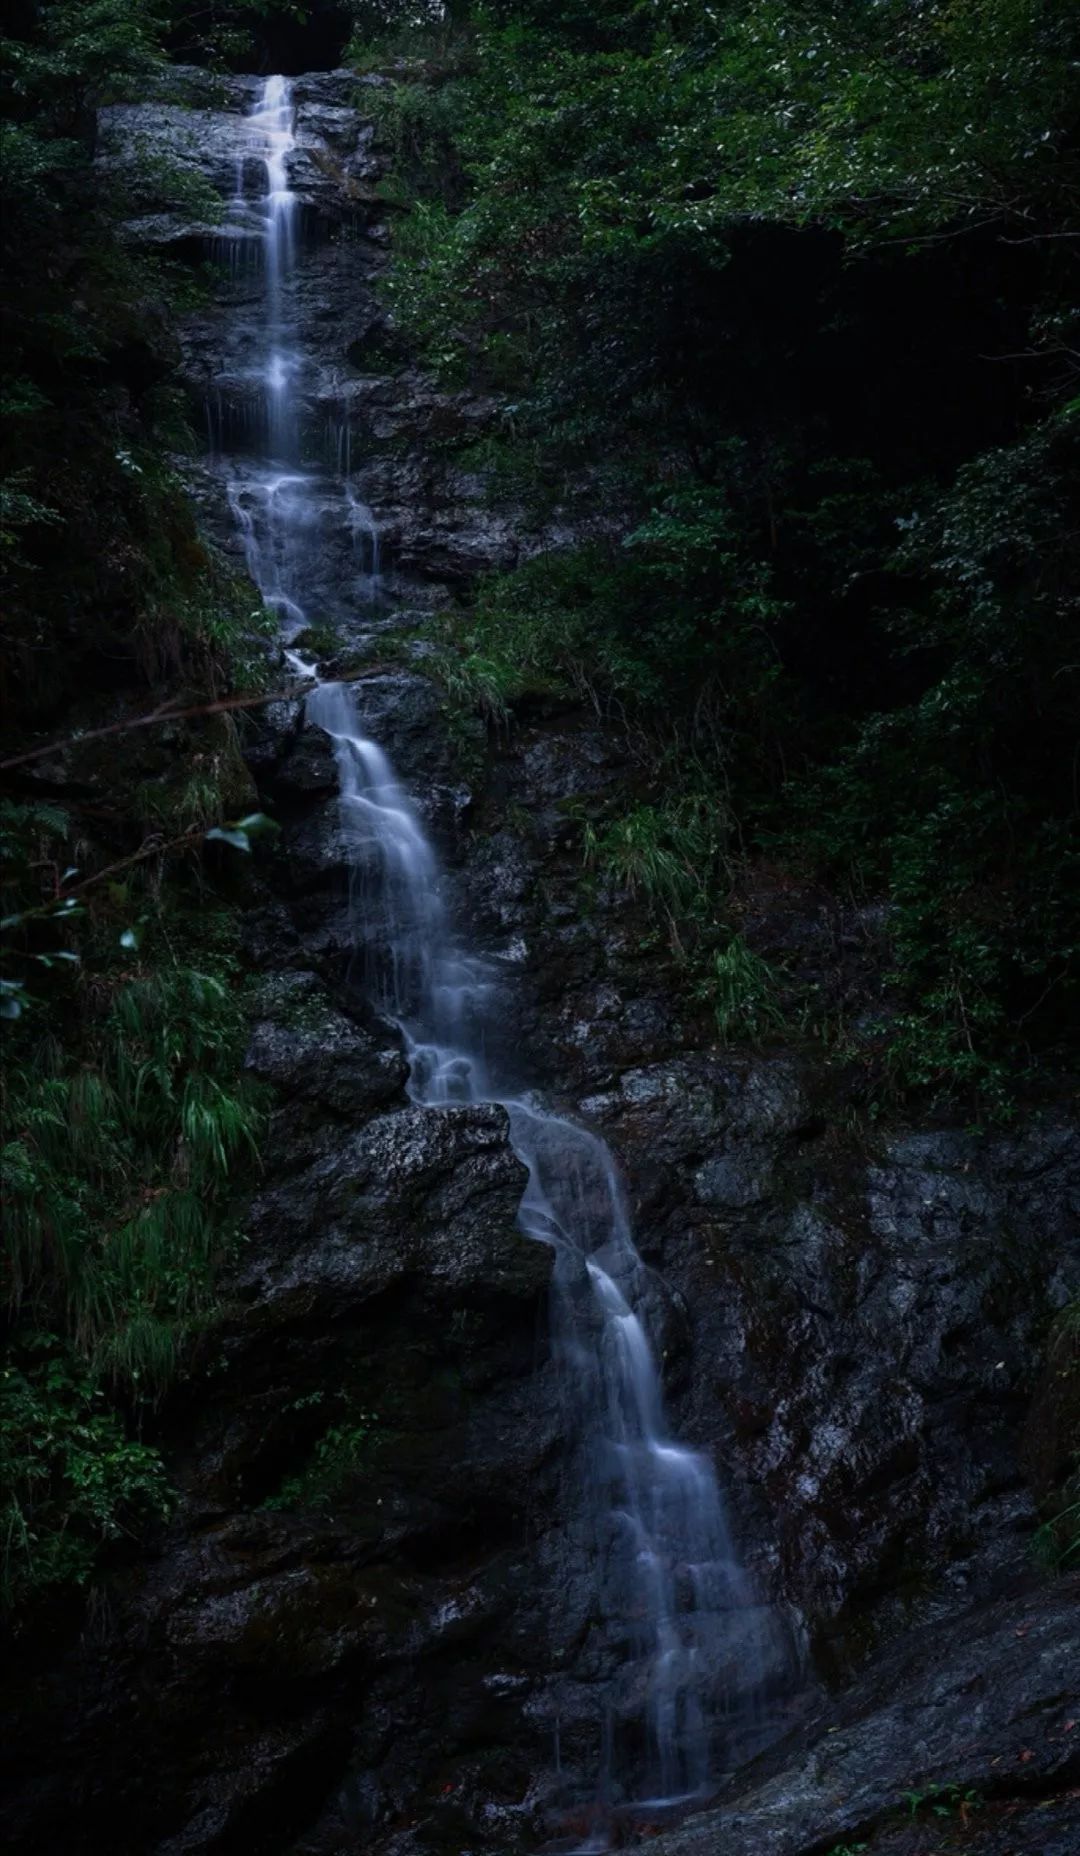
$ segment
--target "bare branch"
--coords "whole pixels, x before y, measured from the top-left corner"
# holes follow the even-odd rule
[[[210,703],[181,708],[162,705],[150,713],[56,740],[0,762],[0,773],[49,756],[72,746],[172,721],[189,719],[295,700],[311,688],[306,682],[273,692],[224,698]],[[399,666],[385,663],[370,665],[334,681],[353,682],[384,673]]]

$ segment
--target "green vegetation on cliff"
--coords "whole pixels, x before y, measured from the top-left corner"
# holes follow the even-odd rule
[[[460,635],[465,664],[502,703],[534,692],[583,691],[651,731],[662,776],[643,799],[674,843],[683,809],[712,795],[711,839],[886,903],[896,982],[878,1078],[895,1092],[957,1097],[995,1114],[1071,1059],[1080,949],[1075,743],[1080,396],[1074,268],[1080,198],[1080,33],[1073,11],[1048,0],[884,0],[872,7],[790,0],[715,8],[696,0],[630,6],[537,3],[455,9],[455,21],[354,52],[394,81],[376,97],[398,198],[408,201],[386,290],[404,350],[420,350],[448,382],[496,391],[505,411],[480,463],[540,509],[562,503],[593,540],[488,582]],[[617,875],[642,818],[632,813],[599,831]],[[697,865],[722,913],[723,859]]]
[[[142,88],[160,63],[164,13],[126,0],[68,0],[13,9],[3,42],[4,252],[0,566],[7,620],[0,662],[7,756],[0,805],[0,1007],[5,1023],[2,1156],[6,1343],[0,1390],[3,1505],[0,1521],[0,1603],[13,1606],[47,1585],[90,1578],[98,1549],[167,1509],[167,1479],[152,1440],[154,1408],[213,1302],[214,1268],[231,1240],[230,1204],[258,1145],[259,1103],[241,1075],[245,1026],[237,988],[237,910],[244,892],[230,849],[204,846],[208,828],[251,809],[252,794],[231,716],[218,712],[129,733],[125,722],[161,705],[205,707],[262,674],[258,603],[202,542],[174,458],[189,442],[173,377],[172,303],[184,285],[170,267],[133,254],[121,241],[125,196],[93,169],[94,105]],[[57,751],[32,758],[41,739],[59,738]]]
[[[213,1305],[215,1268],[233,1240],[231,1203],[259,1144],[259,1103],[243,1082],[237,927],[245,876],[208,832],[253,804],[234,721],[220,710],[129,735],[124,723],[159,704],[205,709],[259,678],[263,615],[198,534],[177,459],[188,443],[169,320],[198,282],[124,246],[128,197],[93,165],[96,106],[140,93],[170,57],[228,64],[327,62],[354,18],[356,62],[393,80],[369,91],[404,205],[386,286],[400,350],[499,398],[499,424],[464,461],[541,512],[569,504],[580,542],[484,583],[454,638],[457,693],[494,719],[529,697],[581,696],[628,720],[648,751],[625,812],[583,821],[587,868],[651,898],[722,1038],[765,1038],[790,1021],[773,969],[725,906],[735,870],[757,859],[884,903],[896,979],[876,1079],[909,1097],[950,1097],[997,1114],[1068,1065],[1077,1004],[1078,348],[1074,273],[1080,182],[1076,17],[1054,0],[788,0],[714,8],[699,0],[400,6],[392,0],[15,0],[0,44],[5,195],[0,550],[6,617],[0,685],[11,744],[2,808],[6,1357],[0,1395],[4,1471],[2,1598],[92,1576],[97,1552],[169,1506],[153,1415]],[[329,1489],[359,1432],[331,1428],[313,1463]],[[181,176],[154,175],[155,192],[206,216],[214,205]]]

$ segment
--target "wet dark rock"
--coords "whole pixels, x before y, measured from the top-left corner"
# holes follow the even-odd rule
[[[449,1109],[436,1114],[417,1107],[378,1117],[322,1153],[309,1168],[257,1197],[249,1218],[250,1247],[235,1288],[258,1312],[260,1326],[293,1319],[297,1312],[310,1322],[324,1306],[339,1317],[351,1300],[366,1300],[403,1274],[416,1273],[434,1299],[456,1297],[467,1285],[487,1284],[490,1291],[535,1296],[548,1278],[550,1255],[518,1234],[514,1218],[526,1175],[508,1147],[506,1111],[496,1108]]]
[[[569,735],[557,729],[533,736],[524,747],[522,758],[523,779],[531,801],[562,808],[570,800],[585,796],[606,794],[610,790],[613,762],[621,759],[616,744],[598,728],[577,728]]]
[[[278,1097],[265,1158],[266,1184],[253,1206],[196,1395],[178,1415],[173,1464],[182,1502],[156,1554],[116,1583],[108,1633],[111,1681],[103,1683],[96,1640],[75,1643],[55,1674],[61,1685],[94,1683],[99,1701],[49,1763],[94,1774],[76,1830],[69,1825],[64,1789],[42,1791],[31,1759],[11,1816],[14,1849],[61,1835],[71,1851],[95,1851],[124,1799],[129,1848],[171,1850],[281,1848],[352,1794],[350,1774],[379,1769],[372,1807],[385,1827],[428,1785],[437,1797],[446,1746],[488,1731],[511,1737],[522,1699],[543,1683],[549,1637],[566,1642],[588,1606],[588,1563],[570,1595],[534,1591],[527,1546],[553,1526],[562,1412],[542,1337],[551,1252],[518,1233],[514,1218],[525,1174],[509,1149],[504,1110],[384,1108],[400,1095],[405,1066],[394,1028],[357,1022],[334,1006],[317,974],[286,970],[262,982],[248,1064]],[[338,1425],[347,1439],[329,1501],[302,1482]],[[152,1789],[121,1750],[154,1745]],[[511,1786],[519,1801],[536,1749],[512,1760]],[[491,1684],[493,1645],[507,1664],[508,1691]],[[139,1694],[153,1693],[153,1714],[135,1718]]]
[[[293,734],[285,756],[275,769],[273,785],[276,793],[291,798],[307,799],[337,797],[337,773],[332,742],[322,729],[309,724]]]
[[[258,93],[258,79],[226,79],[216,104],[195,109],[186,104],[167,102],[112,105],[99,111],[97,153],[99,165],[136,193],[142,211],[130,221],[130,234],[141,242],[157,244],[188,236],[192,230],[213,235],[214,221],[193,221],[190,213],[173,207],[175,175],[211,185],[226,198],[234,191],[236,167],[236,115],[250,107]]]
[[[1022,1856],[1073,1856],[1076,1842],[1077,1797],[1075,1792],[1045,1799],[1034,1797],[992,1802],[970,1810],[962,1798],[945,1806],[947,1822],[933,1816],[926,1818],[927,1806],[908,1823],[899,1822],[875,1836],[869,1848],[875,1856],[924,1856],[929,1834],[934,1836],[946,1856]]]
[[[278,1106],[274,1121],[295,1134],[299,1120],[327,1110],[349,1122],[402,1094],[408,1067],[397,1037],[388,1026],[389,1042],[363,1029],[333,1006],[316,976],[309,973],[281,973],[264,989],[259,1008],[267,1013],[253,1024],[245,1067],[261,1081],[273,1085]]]
[[[406,785],[417,787],[420,799],[430,785],[444,779],[454,768],[455,760],[447,733],[443,697],[437,685],[429,678],[406,671],[391,671],[384,675],[366,677],[355,686],[355,699],[361,724],[382,747]]]
[[[758,1789],[736,1797],[649,1845],[660,1856],[805,1856],[874,1836],[869,1849],[927,1851],[950,1833],[931,1814],[937,1786],[955,1810],[967,1791],[987,1800],[1030,1800],[1019,1818],[1021,1839],[1040,1834],[1039,1826],[1079,1822],[1076,1797],[1061,1800],[1053,1817],[1041,1816],[1040,1794],[1065,1793],[1080,1780],[1080,1681],[1080,1581],[1073,1579],[1017,1602],[1002,1603],[959,1618],[949,1627],[916,1634],[869,1672],[834,1711],[825,1732]],[[984,1842],[980,1811],[975,1811],[960,1847],[980,1853],[995,1850],[1041,1852],[1055,1845],[1018,1839],[1017,1814],[990,1820]],[[910,1794],[923,1794],[926,1812],[917,1841],[902,1820],[911,1816]]]
[[[290,890],[298,896],[329,889],[339,893],[347,893],[349,844],[342,821],[335,812],[326,810],[289,824],[284,840]],[[319,926],[324,926],[321,906],[315,915]],[[310,948],[315,944],[305,935],[305,942]]]
[[[264,779],[273,773],[295,741],[303,723],[303,702],[298,699],[272,702],[261,707],[250,720],[243,739],[244,758],[256,779]]]
[[[267,898],[245,915],[242,927],[242,944],[247,961],[255,971],[270,969],[276,972],[304,962],[300,942],[289,911],[282,901]]]
[[[172,67],[161,85],[163,94],[148,102],[115,104],[98,111],[97,156],[100,166],[134,194],[138,209],[128,222],[128,235],[141,244],[167,245],[219,236],[215,218],[195,219],[177,201],[177,177],[211,185],[226,200],[235,192],[237,158],[236,117],[248,113],[258,98],[262,80],[254,76],[205,73],[194,67]],[[359,118],[352,104],[356,86],[354,74],[344,70],[304,79],[293,87],[297,111],[297,147],[291,158],[290,182],[304,205],[338,219],[374,202],[372,187],[381,169],[372,152],[373,127]]]
[[[597,1619],[595,1543],[575,1521],[576,1460],[546,1335],[551,1253],[516,1230],[523,1175],[499,1107],[429,1111],[407,1103],[401,1035],[365,1007],[332,747],[295,701],[267,706],[243,737],[251,768],[283,831],[244,929],[247,958],[261,976],[247,1065],[274,1095],[262,1179],[223,1284],[224,1307],[162,1419],[180,1504],[152,1549],[117,1561],[95,1630],[26,1654],[24,1707],[12,1737],[12,1849],[191,1854],[460,1856],[581,1842],[559,1815],[574,1784],[584,1812],[595,1795],[603,1714],[627,1657]],[[582,866],[582,824],[633,800],[641,770],[615,723],[550,702],[489,741],[475,725],[466,768],[437,684],[404,665],[357,684],[360,714],[438,829],[450,902],[499,986],[500,1063],[511,1084],[536,1083],[608,1138],[622,1165],[648,1275],[641,1299],[659,1341],[676,1431],[715,1459],[760,1593],[780,1598],[838,1696],[826,1704],[809,1678],[814,1716],[722,1803],[651,1844],[669,1856],[815,1856],[867,1838],[887,1856],[929,1856],[904,1794],[939,1783],[986,1795],[956,1849],[1065,1856],[1080,1727],[1076,1582],[1034,1588],[1022,1438],[1050,1319],[1080,1280],[1080,1136],[1061,1116],[986,1139],[955,1130],[860,1131],[843,1124],[819,1062],[788,1039],[772,1051],[719,1048],[709,1015],[686,996],[649,908]],[[325,536],[304,594],[315,656],[339,664],[416,630],[468,589],[475,574],[579,535],[565,510],[527,518],[452,456],[453,441],[485,434],[499,410],[487,395],[442,392],[415,368],[361,371],[383,318],[373,290],[385,229],[372,128],[353,112],[356,78],[330,72],[296,80],[306,259],[296,293],[311,520]],[[243,517],[257,510],[258,476],[242,459],[259,413],[239,306],[252,281],[242,262],[219,300],[184,328],[184,375],[224,454],[191,476],[207,526],[243,564],[225,483]],[[870,1040],[881,999],[883,920],[759,870],[737,899],[748,940],[810,984],[859,983]],[[174,72],[167,100],[102,113],[101,159],[120,173],[144,147],[232,191],[236,119],[256,81]],[[134,234],[201,257],[216,233],[152,192]],[[344,455],[385,544],[378,595],[336,473]],[[776,1698],[778,1733],[808,1704],[788,1688]],[[740,1625],[732,1624],[728,1675],[736,1688]]]
[[[525,728],[499,749],[492,786],[475,819],[489,830],[465,847],[462,909],[510,976],[508,1051],[528,1050],[539,1077],[603,1132],[626,1170],[642,1254],[661,1271],[670,1295],[656,1304],[679,1429],[716,1453],[744,1549],[769,1588],[784,1590],[799,1608],[824,1668],[850,1670],[876,1641],[1026,1577],[1035,1515],[1025,1479],[1025,1409],[1040,1378],[1048,1324],[1080,1278],[1080,1137],[1071,1122],[1047,1117],[990,1139],[947,1130],[870,1137],[841,1129],[817,1058],[717,1050],[707,1021],[673,1008],[670,980],[642,950],[648,922],[626,897],[582,896],[579,839],[562,808],[620,803],[627,765],[591,722],[569,727],[563,717]],[[783,916],[769,916],[763,884],[755,933],[767,940],[771,920],[826,980],[847,927],[822,914],[821,896],[782,894]],[[852,960],[870,962],[877,923],[854,926]],[[803,937],[793,916],[805,907],[807,930]]]
[[[581,1099],[581,1110],[600,1126],[626,1164],[644,1254],[658,1263],[688,1319],[668,1372],[691,1435],[713,1443],[753,1557],[799,1603],[826,1666],[850,1666],[876,1636],[1024,1577],[1035,1516],[1022,1465],[1023,1413],[1038,1375],[1049,1320],[1080,1275],[1080,1138],[1061,1123],[1033,1124],[1023,1136],[990,1138],[946,1132],[897,1138],[874,1155],[836,1139],[813,1099],[814,1077],[784,1057],[766,1061],[702,1051],[623,1073],[616,1089]]]

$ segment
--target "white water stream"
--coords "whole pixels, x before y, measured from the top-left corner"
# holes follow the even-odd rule
[[[207,395],[206,422],[211,455],[227,462],[226,493],[244,548],[248,571],[269,610],[278,615],[287,645],[310,624],[307,602],[309,573],[329,509],[345,504],[356,569],[355,596],[360,603],[375,604],[381,592],[379,536],[371,512],[353,489],[351,434],[347,416],[336,423],[327,446],[310,445],[310,451],[329,450],[334,471],[332,477],[308,455],[300,413],[309,362],[297,333],[291,298],[300,244],[300,204],[289,183],[289,159],[297,147],[292,86],[283,76],[267,77],[250,113],[239,121],[234,190],[214,246],[240,290],[234,314],[239,362],[224,387],[217,385]]]
[[[761,1699],[774,1626],[767,1610],[756,1603],[732,1546],[712,1460],[670,1436],[655,1353],[643,1317],[648,1285],[613,1157],[601,1139],[489,1075],[483,1053],[498,1010],[497,985],[484,961],[457,946],[436,855],[420,819],[382,749],[366,736],[350,688],[333,682],[312,688],[307,715],[335,744],[361,980],[369,996],[400,1025],[409,1053],[412,1099],[431,1108],[498,1102],[508,1111],[511,1143],[529,1175],[519,1214],[521,1231],[554,1250],[554,1336],[580,1477],[576,1495],[595,1567],[595,1609],[619,1672],[610,1685],[600,1785],[609,1796],[661,1804],[703,1795],[725,1761],[728,1736],[743,1734]],[[288,318],[288,282],[297,258],[297,214],[287,175],[294,134],[289,84],[272,77],[243,127],[237,198],[229,212],[238,226],[254,210],[243,194],[243,176],[254,152],[265,165],[265,193],[254,205],[262,227],[265,283],[257,361],[266,407],[264,453],[230,491],[252,574],[266,601],[280,613],[287,643],[305,628],[304,577],[319,509],[311,474],[299,461],[300,408],[296,388],[304,367]],[[336,519],[356,523],[356,511],[343,454]]]

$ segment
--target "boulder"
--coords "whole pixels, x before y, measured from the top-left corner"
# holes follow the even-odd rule
[[[1076,1829],[1076,1796],[1064,1797],[1080,1778],[1080,1685],[1080,1581],[1076,1580],[954,1619],[950,1626],[917,1633],[867,1673],[794,1758],[782,1762],[774,1777],[649,1843],[654,1856],[811,1856],[843,1846],[912,1853],[929,1851],[958,1830],[965,1852],[1066,1852],[1065,1825]],[[986,1837],[981,1836],[984,1805],[991,1805]],[[1054,1799],[1049,1815],[1042,1814],[1047,1793]]]

